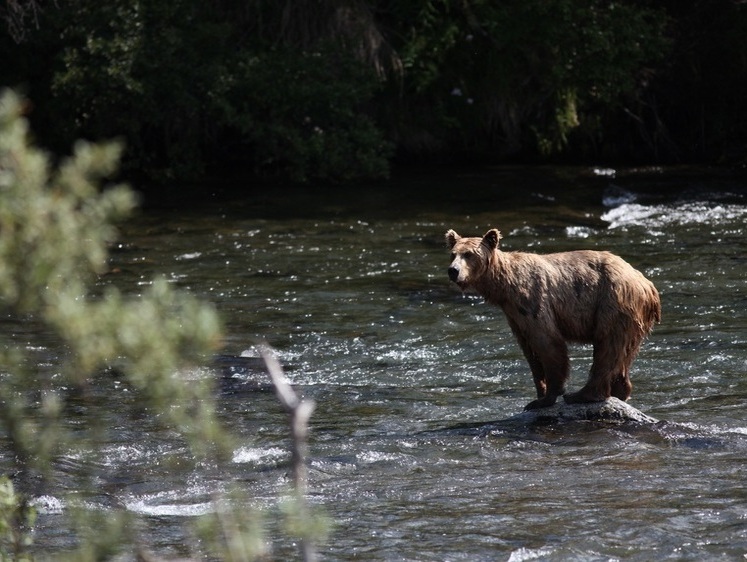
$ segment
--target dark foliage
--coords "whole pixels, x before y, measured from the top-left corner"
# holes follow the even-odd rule
[[[302,0],[279,2],[267,0],[201,2],[197,0],[69,0],[58,3],[15,0],[0,12],[8,24],[0,36],[0,84],[21,88],[36,104],[30,115],[42,143],[57,151],[77,138],[124,138],[128,148],[124,171],[154,179],[186,179],[231,171],[302,181],[346,181],[386,176],[393,154],[402,162],[462,158],[495,162],[515,160],[658,162],[743,162],[747,148],[747,65],[746,4],[725,0],[719,2],[626,0],[618,2],[577,0],[466,1]]]

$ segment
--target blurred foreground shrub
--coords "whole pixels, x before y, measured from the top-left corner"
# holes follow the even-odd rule
[[[128,215],[136,203],[132,190],[119,184],[100,191],[98,184],[116,170],[122,147],[115,143],[96,145],[78,142],[72,156],[53,169],[47,155],[30,145],[23,100],[10,92],[0,94],[0,311],[7,320],[30,324],[60,343],[61,356],[52,373],[40,368],[30,353],[34,348],[11,333],[0,333],[0,444],[3,453],[0,471],[13,476],[0,480],[0,560],[32,560],[29,537],[35,514],[28,500],[39,493],[39,483],[50,478],[54,460],[73,451],[82,466],[94,465],[108,429],[101,426],[106,403],[97,402],[91,389],[114,368],[137,396],[138,405],[168,427],[177,429],[190,446],[194,461],[220,462],[232,458],[232,436],[218,423],[211,377],[181,378],[178,374],[209,359],[220,340],[220,323],[213,307],[157,278],[137,297],[129,297],[110,287],[92,296],[95,281],[107,268],[107,246],[115,235],[114,223]],[[131,513],[85,507],[85,492],[95,489],[95,475],[78,476],[78,488],[63,499],[71,532],[75,534],[76,550],[66,555],[70,560],[101,560],[133,547]],[[228,506],[233,526],[213,535],[214,544],[204,543],[211,552],[238,560],[251,560],[264,554],[264,542],[251,513]],[[77,404],[75,423],[66,422],[71,399]],[[251,538],[241,537],[245,529],[251,529]],[[216,499],[217,511],[226,502]],[[247,546],[236,551],[237,543]]]

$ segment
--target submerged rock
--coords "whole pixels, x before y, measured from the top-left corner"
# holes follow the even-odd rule
[[[633,422],[651,424],[657,423],[659,420],[645,414],[627,403],[616,398],[612,397],[604,401],[581,404],[568,404],[560,398],[554,406],[532,410],[527,410],[509,419],[513,421],[525,423],[542,422],[588,420],[597,420],[614,422],[618,423]]]

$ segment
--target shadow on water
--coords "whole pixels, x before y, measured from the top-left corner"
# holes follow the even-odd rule
[[[253,357],[222,355],[217,355],[212,362],[217,370],[217,377],[219,381],[220,392],[224,395],[257,392],[269,392],[274,390],[270,380],[264,360],[259,357]],[[292,370],[292,367],[284,366],[284,370]]]
[[[669,447],[683,447],[694,450],[727,451],[737,452],[747,450],[747,434],[725,428],[707,427],[663,421],[657,421],[649,423],[637,421],[579,420],[560,420],[541,417],[528,421],[519,414],[506,419],[484,422],[458,424],[439,429],[420,432],[420,436],[463,436],[485,439],[495,438],[517,440],[536,441],[553,445],[562,445],[569,442],[577,443],[586,439],[594,442],[600,433],[604,434],[604,439],[631,438],[646,444]]]

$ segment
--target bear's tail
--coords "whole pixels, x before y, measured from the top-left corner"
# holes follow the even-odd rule
[[[637,333],[636,339],[646,336],[652,331],[654,324],[661,322],[661,303],[659,293],[652,283],[640,275],[638,282],[618,285],[617,290],[617,303],[634,327],[633,331]]]

